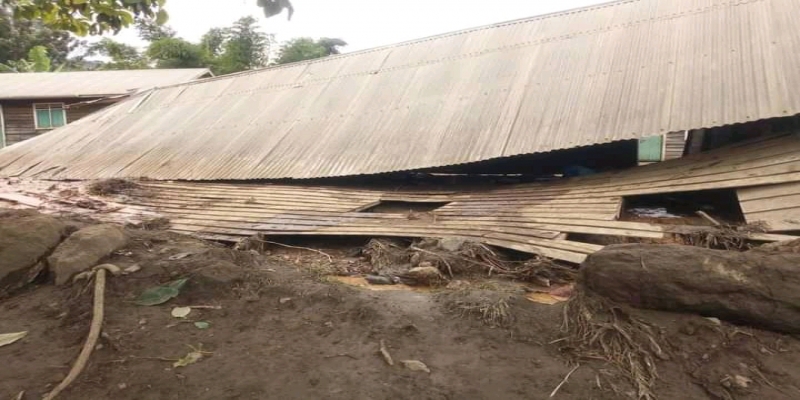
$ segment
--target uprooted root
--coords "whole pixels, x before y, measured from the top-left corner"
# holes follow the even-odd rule
[[[685,244],[704,248],[734,251],[744,251],[748,250],[752,247],[750,243],[750,235],[754,233],[764,233],[768,231],[768,227],[763,223],[755,223],[740,226],[728,225],[721,225],[683,235],[682,237]]]
[[[411,254],[410,260],[416,265],[427,262],[436,267],[446,276],[451,278],[461,274],[484,274],[490,277],[496,276],[523,281],[542,283],[556,282],[561,283],[573,281],[577,272],[571,268],[558,265],[548,258],[537,256],[523,262],[511,261],[496,252],[488,246],[477,242],[464,241],[454,250],[445,249],[435,240],[428,239],[417,242],[406,250]]]
[[[655,327],[626,313],[620,308],[601,298],[584,293],[579,293],[565,305],[562,329],[567,335],[565,339],[566,346],[562,350],[567,352],[580,359],[602,360],[615,366],[629,381],[637,391],[639,399],[655,399],[654,389],[658,376],[655,359],[668,359],[659,343],[662,334]]]
[[[122,179],[107,179],[92,183],[87,189],[89,194],[101,196],[106,196],[127,193],[140,187],[136,183]]]
[[[510,295],[491,291],[471,291],[465,290],[444,295],[446,308],[450,311],[464,317],[468,316],[477,318],[487,325],[494,327],[507,327],[513,320],[513,316],[509,303]]]

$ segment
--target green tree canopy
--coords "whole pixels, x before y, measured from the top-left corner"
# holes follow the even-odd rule
[[[22,59],[14,61],[10,60],[5,63],[0,63],[0,72],[13,72],[17,73],[36,72],[57,72],[62,68],[59,67],[54,71],[52,67],[52,61],[48,54],[47,48],[43,46],[35,46],[30,49],[27,59]]]
[[[37,46],[43,46],[55,64],[61,64],[66,61],[69,53],[80,43],[70,37],[70,32],[54,30],[35,20],[16,20],[12,17],[11,12],[8,8],[0,7],[0,63],[5,63],[9,61],[16,61],[27,57],[31,49]]]
[[[272,36],[260,32],[256,19],[248,16],[242,18],[235,22],[233,26],[227,30],[227,35],[220,46],[222,50],[214,63],[215,73],[225,74],[258,68],[267,65],[270,47],[272,42]],[[217,37],[213,37],[213,42],[204,43],[209,46],[218,45]],[[213,32],[214,36],[219,32]]]
[[[177,38],[164,38],[155,41],[148,47],[146,54],[151,60],[155,61],[156,68],[202,68],[207,66],[208,60],[206,55],[203,49],[200,45],[191,43],[183,39]]]
[[[136,47],[121,43],[109,38],[104,38],[99,41],[88,46],[86,57],[101,56],[109,58],[110,62],[103,62],[98,69],[124,70],[129,69],[141,69],[149,67],[147,60],[139,51]]]
[[[346,42],[340,39],[324,38],[317,40],[306,37],[289,40],[280,49],[276,63],[279,64],[285,64],[324,57],[340,53],[339,47],[346,46]]]
[[[11,9],[16,19],[33,20],[40,20],[45,24],[55,29],[69,31],[81,36],[89,34],[98,35],[108,32],[118,33],[121,29],[132,25],[137,18],[153,20],[162,25],[169,18],[163,7],[167,0],[0,0],[0,5]]]

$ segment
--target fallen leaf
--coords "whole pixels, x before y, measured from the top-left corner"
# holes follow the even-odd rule
[[[197,362],[203,358],[203,353],[199,351],[192,351],[185,356],[174,363],[173,366],[174,368],[185,367],[189,365],[193,364]]]
[[[427,365],[417,360],[404,360],[399,362],[406,368],[412,371],[419,372],[424,372],[429,373],[431,372]]]
[[[21,339],[25,337],[29,333],[26,331],[22,332],[4,334],[0,334],[0,347],[12,344]]]
[[[143,306],[153,306],[162,304],[179,295],[179,290],[175,288],[167,286],[160,286],[147,289],[139,296],[135,303],[135,304]]]
[[[197,328],[203,330],[208,329],[210,328],[210,324],[209,322],[201,321],[197,321],[199,322],[195,322],[194,324]]]
[[[181,290],[185,285],[188,281],[188,278],[184,278],[169,283],[165,286],[171,287],[177,290]]]
[[[288,303],[288,302],[292,301],[292,298],[288,297],[283,298],[279,299],[279,303],[282,304]]]
[[[192,309],[189,307],[177,307],[172,310],[171,314],[173,317],[182,319],[185,318],[191,313]]]

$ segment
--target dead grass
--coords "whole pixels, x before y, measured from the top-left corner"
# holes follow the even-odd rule
[[[627,313],[621,308],[603,299],[583,293],[579,293],[565,305],[562,330],[567,335],[563,342],[565,346],[561,349],[578,359],[591,360],[602,360],[616,367],[634,387],[640,399],[655,399],[654,387],[658,378],[656,359],[668,359],[660,345],[661,333],[657,328]]]
[[[485,290],[462,290],[443,294],[446,309],[462,317],[470,317],[477,318],[485,324],[492,327],[508,327],[514,320],[509,301],[512,295],[508,294]]]
[[[139,188],[139,185],[131,181],[122,179],[108,179],[95,182],[88,186],[87,190],[90,195],[106,196],[129,193],[131,191]]]
[[[735,251],[744,251],[749,250],[753,247],[749,238],[752,233],[764,233],[768,231],[768,227],[762,223],[749,224],[737,226],[733,225],[721,225],[678,236],[683,240],[683,244],[712,249]]]
[[[366,255],[372,265],[378,269],[384,269],[399,264],[409,264],[412,256],[407,250],[399,241],[395,241],[383,239],[371,239],[361,252]]]

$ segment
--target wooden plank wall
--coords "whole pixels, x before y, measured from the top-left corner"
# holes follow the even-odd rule
[[[10,145],[16,143],[29,139],[49,131],[48,129],[38,130],[35,127],[33,107],[33,103],[59,103],[72,104],[78,102],[85,101],[91,99],[56,99],[54,100],[40,100],[6,101],[2,102],[4,117],[6,140],[6,145]],[[89,104],[67,109],[67,123],[72,122],[84,117],[109,105],[110,104]]]
[[[739,189],[738,194],[741,206],[748,223],[764,222],[769,226],[770,230],[775,232],[794,231],[800,231],[800,182],[771,185]]]
[[[430,236],[461,236],[494,245],[535,253],[570,262],[579,262],[601,247],[563,239],[563,233],[576,233],[661,238],[666,230],[658,225],[616,221],[623,196],[748,187],[775,183],[800,182],[800,138],[794,134],[771,138],[643,167],[541,184],[526,184],[491,190],[451,190],[447,191],[391,190],[300,185],[146,182],[152,196],[139,196],[128,202],[129,207],[143,212],[155,210],[171,218],[174,230],[211,238],[235,238],[261,233],[274,236],[285,235]],[[370,205],[389,200],[450,202],[422,218],[401,213],[383,214],[359,212]]]

